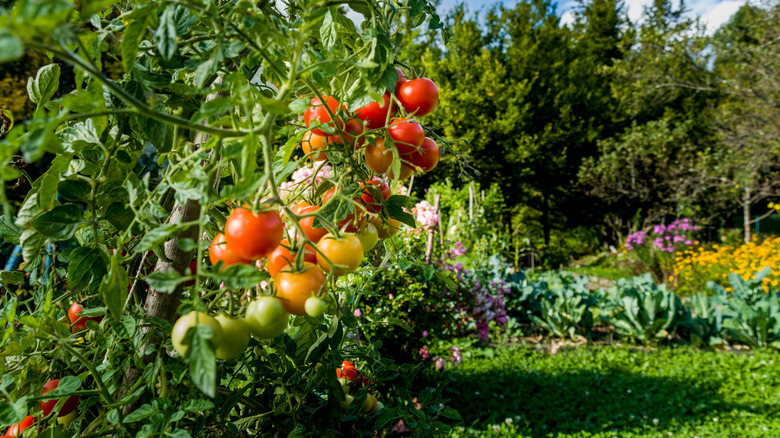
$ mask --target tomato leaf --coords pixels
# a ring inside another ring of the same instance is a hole
[[[174,16],[175,7],[173,5],[169,5],[162,14],[159,20],[159,25],[155,37],[157,41],[157,46],[161,57],[165,60],[170,60],[176,52],[177,46],[177,31]]]
[[[0,398],[0,425],[7,426],[17,423],[23,420],[27,414],[27,398],[25,395],[14,402],[10,403]]]
[[[109,273],[104,276],[100,284],[99,291],[103,302],[105,303],[114,319],[121,320],[125,302],[129,291],[127,286],[129,282],[127,272],[121,264],[122,257],[118,251],[111,257]]]
[[[59,87],[60,67],[58,64],[49,64],[39,69],[35,78],[29,78],[27,84],[27,88],[30,99],[40,107],[44,104],[52,97]]]
[[[70,255],[70,263],[67,276],[68,280],[68,286],[73,290],[80,290],[87,289],[93,293],[97,292],[101,282],[107,271],[108,261],[102,252],[97,248],[85,247],[79,247],[72,251]]]
[[[137,422],[147,418],[158,412],[158,410],[150,404],[144,404],[134,411],[129,414],[124,418],[123,423],[127,424]]]
[[[178,285],[188,280],[188,277],[179,274],[175,272],[165,272],[155,271],[148,275],[146,279],[147,284],[152,288],[157,291],[165,293],[173,293]]]
[[[187,350],[187,359],[189,362],[189,374],[195,385],[206,395],[212,398],[216,396],[216,360],[215,351],[211,341],[214,336],[214,331],[209,327],[203,324],[198,324],[195,328],[188,331],[187,336],[190,342],[185,339],[184,344],[190,346]]]
[[[389,217],[396,219],[411,227],[416,227],[415,219],[413,215],[403,210],[404,208],[409,206],[410,198],[407,196],[397,195],[393,195],[386,200],[384,205]]]
[[[82,222],[82,209],[72,203],[55,207],[51,210],[36,217],[30,224],[43,235],[58,240],[66,240],[71,238]]]
[[[7,242],[13,245],[18,245],[20,242],[21,234],[22,234],[20,230],[16,228],[13,224],[9,222],[5,215],[1,215],[0,218],[0,238]]]

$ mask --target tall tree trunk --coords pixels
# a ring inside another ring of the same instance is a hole
[[[194,251],[183,251],[177,243],[184,239],[191,239],[197,242],[201,238],[198,234],[199,228],[194,225],[164,244],[164,252],[167,259],[158,259],[154,269],[158,272],[168,272],[172,270],[182,274],[188,268],[194,255]],[[144,307],[148,319],[163,319],[173,323],[182,296],[183,284],[179,284],[171,294],[150,288],[149,292],[144,303]],[[201,205],[197,200],[188,200],[183,205],[176,201],[167,222],[169,224],[175,224],[197,220],[200,215]],[[152,332],[148,339],[142,346],[140,350],[141,359],[144,365],[151,363],[156,356],[156,352],[146,355],[149,345],[161,346],[163,339],[159,333]],[[143,371],[135,366],[130,366],[125,373],[125,384],[122,393],[132,387],[140,377]],[[208,141],[209,135],[199,132],[195,137],[194,144],[199,147]],[[132,403],[125,406],[123,410],[125,416],[137,408],[137,403]],[[213,83],[212,88],[223,84],[225,79],[218,77]],[[220,97],[222,93],[213,93],[206,96],[207,101]],[[145,336],[149,333],[150,326],[145,324],[142,329]]]
[[[744,237],[744,243],[747,244],[751,241],[751,225],[750,221],[751,209],[751,191],[750,186],[746,184],[745,186],[742,206],[743,206]]]

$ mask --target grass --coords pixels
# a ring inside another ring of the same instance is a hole
[[[640,436],[655,437],[767,437],[780,435],[780,357],[763,352],[745,354],[696,350],[685,348],[664,348],[657,350],[639,350],[608,346],[599,346],[562,351],[553,356],[527,347],[494,350],[494,357],[465,358],[461,365],[448,371],[449,384],[446,391],[451,403],[464,417],[464,425],[453,432],[452,437],[477,436],[634,437]]]

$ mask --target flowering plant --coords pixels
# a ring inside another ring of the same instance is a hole
[[[698,244],[694,234],[700,229],[688,218],[675,219],[670,225],[656,224],[652,226],[652,231],[649,235],[648,231],[640,230],[628,236],[625,243],[625,250],[636,258],[643,268],[653,274],[659,282],[670,283],[675,282],[674,271],[674,254]]]

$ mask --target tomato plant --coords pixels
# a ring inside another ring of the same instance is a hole
[[[27,91],[36,109],[32,118],[1,132],[0,151],[5,163],[24,163],[2,169],[0,238],[17,247],[21,261],[2,274],[3,382],[0,427],[29,428],[41,400],[49,407],[54,398],[40,397],[48,380],[61,379],[48,395],[61,401],[59,415],[71,408],[67,401],[79,396],[78,408],[61,417],[52,414],[34,419],[38,433],[54,436],[178,437],[339,435],[380,436],[398,419],[417,424],[418,436],[447,432],[439,388],[425,390],[427,411],[410,412],[411,382],[416,369],[382,357],[382,348],[360,334],[365,324],[401,324],[354,317],[368,279],[378,268],[364,263],[362,240],[376,246],[372,253],[386,264],[397,264],[403,249],[398,240],[376,245],[402,223],[414,227],[408,196],[387,194],[386,186],[368,192],[373,202],[365,202],[363,182],[411,169],[397,152],[422,153],[420,132],[433,132],[416,122],[393,122],[393,104],[405,79],[398,68],[415,69],[398,57],[401,32],[427,25],[440,29],[447,45],[450,36],[432,5],[423,0],[411,7],[378,3],[287,1],[283,9],[269,2],[223,1],[17,1],[0,18],[0,62],[17,59],[27,51],[50,55],[51,62],[29,79]],[[344,394],[334,371],[345,358],[360,358],[365,373],[386,389],[376,410],[363,387]],[[23,201],[10,201],[4,191],[18,180],[25,183]],[[367,224],[370,209],[382,215],[375,236]],[[317,273],[317,286],[296,287],[296,280]],[[347,3],[363,22],[358,26],[344,11]],[[26,165],[41,167],[41,175],[23,174]],[[445,152],[453,152],[448,142],[438,141]],[[294,249],[279,247],[285,238]]]

